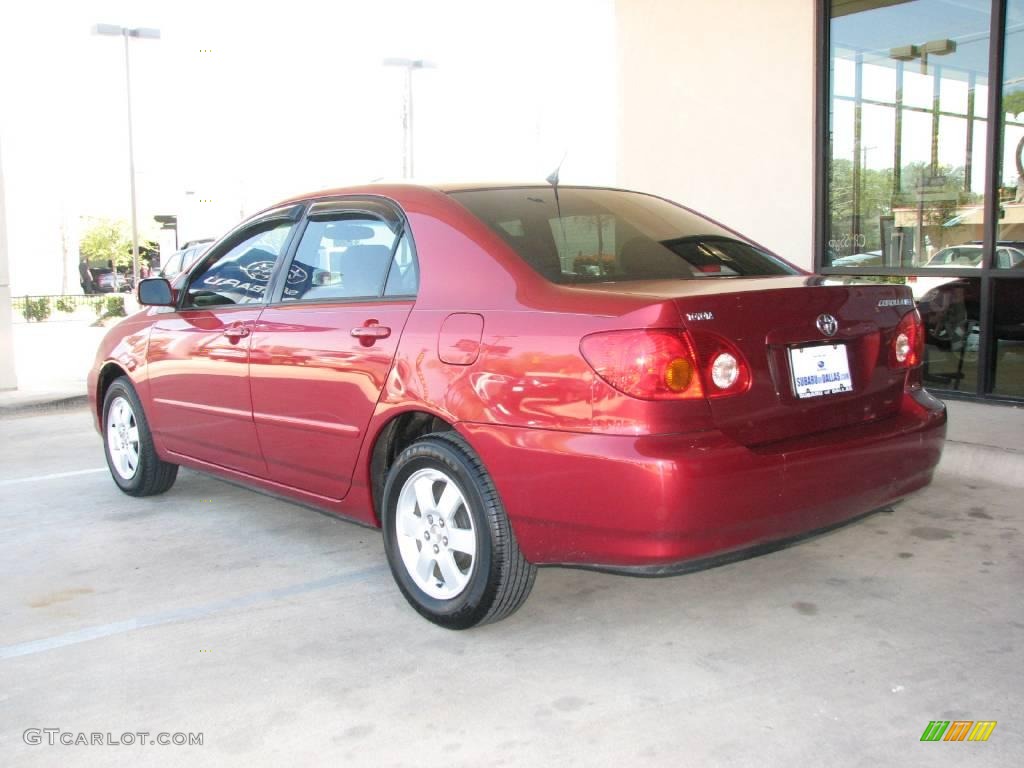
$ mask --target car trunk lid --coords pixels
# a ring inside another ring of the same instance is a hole
[[[693,335],[702,369],[708,369],[707,350],[715,348],[715,339],[724,339],[741,353],[752,374],[747,391],[708,399],[716,427],[739,442],[752,447],[887,417],[899,411],[907,370],[889,368],[889,349],[899,319],[914,307],[911,294],[905,287],[891,284],[848,284],[814,276],[754,279],[709,278],[696,281],[650,281],[617,284],[619,291],[672,301],[678,309],[683,326]],[[850,378],[833,377],[836,393],[809,395],[807,390],[830,385],[813,382],[814,363],[824,358],[825,373],[842,366],[835,357],[845,355]],[[715,392],[714,385],[706,381],[705,392]],[[830,316],[835,323],[834,335],[827,335],[831,325]]]

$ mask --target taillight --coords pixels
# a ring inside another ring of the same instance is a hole
[[[703,393],[692,342],[684,332],[669,330],[629,330],[597,333],[583,338],[580,348],[583,356],[599,376],[618,391],[640,399],[657,400],[701,398]]]
[[[603,380],[619,391],[637,398],[652,400],[710,398],[746,392],[750,384],[750,369],[737,349],[725,340],[711,334],[699,334],[695,337],[682,330],[631,330],[598,333],[585,337],[580,345],[583,356]]]
[[[924,336],[921,317],[918,311],[914,309],[903,316],[899,322],[893,334],[890,346],[890,366],[894,368],[911,368],[920,364],[923,359]]]

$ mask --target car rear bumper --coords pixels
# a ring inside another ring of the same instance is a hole
[[[691,570],[749,554],[748,549],[773,547],[886,506],[928,484],[941,455],[946,427],[945,406],[920,389],[906,394],[900,412],[892,418],[750,449],[717,432],[637,437],[588,434],[464,423],[457,426],[478,452],[496,484],[525,557],[535,564],[565,564],[653,575]]]

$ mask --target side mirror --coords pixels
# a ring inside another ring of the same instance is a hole
[[[168,280],[161,278],[147,278],[140,281],[137,294],[140,305],[149,306],[176,306],[174,293]]]

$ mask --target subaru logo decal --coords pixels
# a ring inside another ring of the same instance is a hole
[[[266,282],[270,279],[275,262],[268,260],[262,260],[253,262],[247,265],[241,266],[241,271],[251,280]]]
[[[838,329],[838,322],[835,317],[829,314],[820,314],[816,321],[817,328],[826,336],[831,337],[837,333]]]

